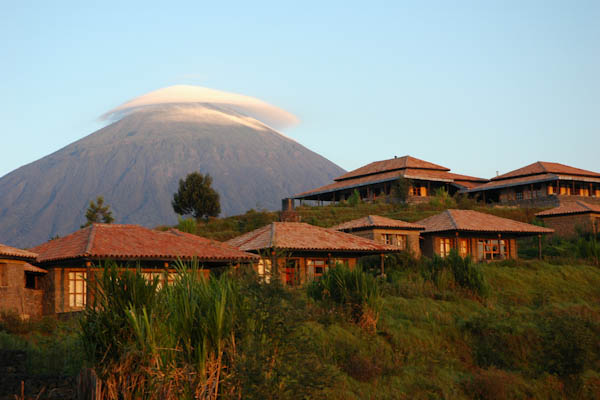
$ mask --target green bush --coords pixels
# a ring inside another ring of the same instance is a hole
[[[319,279],[312,282],[307,286],[307,293],[312,299],[323,301],[329,301],[340,305],[349,307],[355,321],[359,322],[361,318],[365,317],[369,311],[375,313],[374,318],[376,319],[381,307],[381,295],[378,283],[373,276],[363,271],[359,267],[352,269],[339,265],[324,273]]]

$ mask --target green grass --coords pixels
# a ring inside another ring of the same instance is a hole
[[[220,398],[277,399],[314,398],[351,399],[596,399],[600,386],[600,268],[590,265],[559,265],[535,260],[471,265],[479,271],[486,285],[486,295],[482,296],[470,288],[455,283],[451,266],[436,280],[427,278],[418,265],[399,259],[397,265],[385,266],[389,277],[356,286],[357,296],[309,296],[308,289],[285,289],[278,283],[267,285],[259,283],[251,272],[227,273],[210,285],[202,280],[181,281],[180,286],[158,292],[156,301],[132,275],[120,283],[136,290],[111,299],[112,308],[123,302],[129,304],[123,314],[119,311],[105,316],[118,320],[114,325],[101,318],[93,319],[98,334],[108,334],[123,351],[111,354],[111,359],[98,360],[94,354],[105,353],[106,349],[89,353],[87,362],[106,368],[109,363],[117,374],[123,372],[123,362],[134,356],[144,366],[153,365],[145,374],[171,370],[191,372],[206,369],[193,360],[223,352]],[[37,347],[42,359],[64,360],[69,339],[59,346],[61,339],[77,337],[56,328],[43,334],[53,346],[42,347],[39,335],[18,327],[18,333],[0,332],[0,349]],[[374,283],[377,287],[378,318],[374,329],[361,323],[349,308],[343,306],[347,300],[366,304]],[[339,276],[343,290],[354,291],[344,277],[358,281],[363,278],[356,274]],[[336,290],[332,281],[321,287],[320,295]],[[127,310],[135,310],[136,320],[127,318]],[[227,316],[215,305],[226,304]],[[144,320],[144,310],[155,317]],[[40,373],[48,369],[37,361]],[[118,330],[130,324],[128,333]],[[127,364],[134,372],[137,364]],[[148,364],[161,359],[163,364]],[[224,323],[217,323],[218,314]],[[177,374],[169,382],[176,382]]]

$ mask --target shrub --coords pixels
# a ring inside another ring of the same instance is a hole
[[[180,216],[178,216],[178,222],[177,229],[183,232],[194,234],[196,234],[197,230],[197,222],[196,220],[191,218],[187,218],[187,219]]]
[[[480,296],[485,297],[488,292],[488,287],[481,271],[469,256],[462,258],[456,250],[452,250],[448,256],[443,258],[436,255],[431,259],[422,261],[422,273],[424,278],[433,281],[439,286],[444,284],[448,278],[444,271],[450,271],[455,283],[466,289],[470,290]]]
[[[330,301],[350,308],[353,320],[356,322],[375,327],[379,312],[381,308],[381,296],[378,284],[373,276],[364,272],[358,267],[352,270],[344,266],[337,266],[330,269],[322,275],[320,279],[312,282],[308,285],[307,290],[308,295],[314,299],[324,301]]]
[[[361,203],[360,193],[355,189],[352,194],[348,199],[348,202],[350,206],[355,207],[359,204]]]

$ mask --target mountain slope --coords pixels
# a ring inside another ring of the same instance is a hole
[[[112,208],[117,222],[150,226],[175,223],[176,217],[171,206],[171,200],[180,179],[195,170],[213,176],[213,185],[220,194],[223,214],[229,215],[243,212],[250,208],[279,208],[281,198],[325,183],[344,172],[341,168],[255,119],[245,115],[225,104],[187,103],[150,104],[128,112],[121,119],[50,155],[16,170],[0,179],[0,242],[21,247],[39,244],[55,234],[64,235],[78,228],[84,221],[84,213],[89,201],[101,194]]]

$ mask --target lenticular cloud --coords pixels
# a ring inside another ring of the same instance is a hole
[[[113,109],[101,116],[101,119],[113,121],[117,120],[128,114],[137,110],[157,105],[191,103],[216,105],[229,107],[235,111],[256,119],[261,122],[275,129],[282,129],[296,125],[299,121],[297,117],[286,111],[258,99],[248,96],[220,91],[197,86],[183,85],[176,85],[154,91],[131,100]]]

